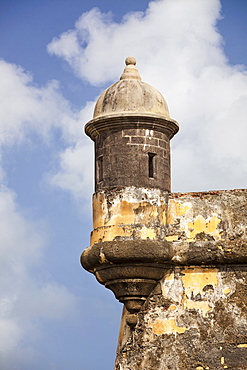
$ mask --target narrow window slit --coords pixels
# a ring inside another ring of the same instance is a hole
[[[156,154],[154,153],[148,153],[148,170],[149,176],[150,178],[154,178],[154,158]]]
[[[103,156],[99,156],[101,157],[98,157],[97,162],[98,175],[97,178],[98,176],[98,181],[102,181],[103,179]]]

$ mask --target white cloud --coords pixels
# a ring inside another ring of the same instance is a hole
[[[27,139],[29,134],[34,132],[48,141],[52,130],[57,128],[61,130],[62,137],[66,142],[77,141],[82,137],[83,131],[83,119],[82,112],[78,112],[72,111],[69,101],[64,98],[60,92],[59,82],[54,80],[49,82],[44,86],[40,87],[36,85],[31,74],[25,71],[19,66],[0,60],[0,97],[1,101],[0,112],[0,136],[1,138],[0,145],[9,145],[20,142]],[[90,108],[89,102],[86,106]]]
[[[91,195],[93,190],[92,178],[93,180],[93,163],[92,148],[91,144],[87,138],[85,142],[77,144],[73,147],[68,147],[64,152],[60,153],[60,171],[55,173],[50,176],[50,183],[64,190],[69,191],[74,195],[76,199],[91,199]]]
[[[1,80],[0,89],[1,104],[0,113],[0,121],[1,145],[8,145],[22,141],[29,130],[36,131],[44,136],[47,135],[52,126],[57,124],[61,114],[56,118],[57,109],[53,110],[59,103],[63,104],[56,92],[58,88],[57,82],[53,81],[43,88],[39,88],[34,85],[32,77],[29,73],[24,72],[20,67],[0,60],[0,76]]]
[[[48,51],[66,60],[74,70],[76,74],[92,83],[97,85],[104,82],[118,78],[121,73],[119,69],[123,64],[123,60],[129,55],[135,55],[144,69],[152,69],[158,81],[160,77],[159,72],[163,61],[163,73],[169,64],[175,64],[177,72],[181,72],[183,79],[188,72],[185,63],[189,64],[196,57],[199,68],[204,65],[205,57],[216,56],[221,60],[223,56],[218,53],[217,46],[221,38],[215,31],[214,26],[219,15],[220,3],[216,0],[202,1],[190,0],[186,1],[180,0],[151,1],[146,12],[133,12],[125,16],[120,24],[114,23],[110,14],[101,13],[99,9],[95,8],[88,12],[83,14],[76,23],[74,29],[63,33],[59,38],[55,37],[48,46]],[[179,58],[178,53],[181,53]]]
[[[66,60],[77,75],[95,85],[117,80],[122,71],[124,58],[133,54],[137,59],[139,70],[144,81],[149,83],[159,89],[168,101],[172,117],[181,123],[181,131],[173,141],[173,183],[175,191],[188,191],[238,187],[247,187],[247,148],[245,141],[247,130],[245,122],[247,102],[247,79],[245,67],[229,65],[223,49],[224,42],[216,27],[220,16],[220,0],[163,0],[150,2],[147,11],[127,14],[119,24],[113,22],[111,15],[101,13],[97,7],[82,15],[76,23],[75,28],[66,32],[54,39],[48,46],[48,51]]]
[[[32,147],[32,135],[38,135],[51,152],[55,134],[60,133],[61,140],[54,149],[53,156],[63,157],[64,147],[67,147],[64,155],[75,146],[80,148],[80,155],[86,159],[88,148],[83,149],[84,138],[82,120],[87,117],[87,113],[90,109],[90,104],[86,105],[85,109],[80,112],[72,111],[68,102],[64,99],[59,90],[59,84],[55,81],[50,82],[41,88],[34,83],[32,76],[20,67],[1,60],[0,65],[0,206],[0,233],[1,237],[0,258],[0,269],[1,273],[0,288],[0,368],[9,369],[32,368],[42,355],[37,347],[36,342],[45,335],[44,329],[46,324],[58,320],[64,320],[74,316],[77,306],[77,300],[67,287],[55,281],[50,272],[46,271],[42,263],[45,249],[49,243],[49,232],[45,221],[34,220],[26,216],[25,211],[18,206],[16,193],[8,187],[8,175],[1,164],[5,162],[9,147],[28,145]],[[87,170],[87,164],[84,158],[84,167],[79,180],[87,186],[90,174]],[[56,184],[64,189],[68,187],[75,196],[83,197],[83,187],[75,191],[66,183]],[[54,173],[58,176],[60,164],[58,159]],[[76,152],[73,157],[78,161]],[[70,165],[74,163],[72,159]]]
[[[92,103],[87,103],[81,111],[72,111],[69,102],[60,94],[58,81],[52,81],[41,87],[36,85],[32,76],[20,67],[1,60],[0,65],[0,220],[0,233],[1,237],[0,258],[0,269],[1,273],[0,288],[0,367],[6,369],[31,368],[37,364],[42,355],[37,347],[36,342],[45,335],[44,329],[48,322],[56,320],[64,320],[74,315],[77,308],[77,300],[67,287],[55,281],[50,272],[46,271],[42,262],[46,247],[49,243],[49,233],[44,221],[36,221],[26,217],[25,212],[18,206],[16,193],[8,188],[8,174],[3,166],[10,147],[29,145],[32,149],[33,134],[41,138],[41,145],[45,145],[52,154],[53,163],[53,171],[48,177],[50,184],[71,192],[73,196],[80,198],[86,197],[89,204],[90,202],[88,189],[92,174],[88,167],[92,156],[88,140],[84,146],[85,138],[83,131],[83,124],[92,114]],[[54,137],[59,135],[61,139],[58,143]],[[55,149],[51,146],[56,142]]]
[[[57,158],[54,164],[55,167],[50,175],[45,177],[54,185],[71,192],[74,197],[87,198],[89,193],[87,190],[90,182],[92,182],[92,173],[93,169],[91,167],[92,147],[86,139],[83,130],[84,123],[90,119],[93,111],[93,103],[89,102],[79,111],[72,111],[69,103],[61,94],[59,90],[59,83],[55,81],[48,82],[45,86],[41,87],[36,86],[31,75],[18,66],[0,60],[0,98],[1,102],[0,111],[0,145],[2,148],[23,143],[31,145],[31,134],[39,135],[48,146],[55,131],[59,130],[61,138],[62,144],[66,146],[66,150],[57,148],[53,156]],[[0,178],[4,179],[4,172],[0,165]],[[0,148],[0,155],[3,153]]]
[[[84,133],[84,124],[91,119],[95,102],[87,102],[85,105],[77,115],[76,120],[70,119],[63,126],[63,134],[66,139],[67,146],[65,150],[61,151],[58,156],[57,161],[59,164],[59,169],[55,165],[55,169],[48,174],[47,178],[50,184],[63,190],[70,192],[76,200],[87,201],[87,207],[90,203],[91,196],[93,189],[93,173],[94,169],[93,158],[93,144],[89,138]]]
[[[76,305],[76,300],[73,294],[64,286],[52,281],[47,281],[41,278],[40,263],[46,242],[46,237],[47,231],[44,226],[43,222],[33,221],[24,217],[16,204],[14,193],[2,185],[0,192],[0,233],[1,237],[0,260],[1,279],[0,282],[0,368],[15,369],[24,353],[25,355],[36,354],[35,343],[36,338],[43,335],[43,330],[39,323],[43,320],[63,319],[74,313]],[[33,271],[34,267],[39,273],[39,279],[36,279]]]

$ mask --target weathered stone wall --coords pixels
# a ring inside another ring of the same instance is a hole
[[[166,216],[166,239],[170,246],[163,278],[149,297],[137,316],[137,325],[130,326],[130,320],[125,321],[129,313],[124,309],[120,333],[115,370],[162,370],[169,369],[173,370],[196,369],[247,369],[247,243],[247,190],[179,194],[170,194],[168,202]]]
[[[134,186],[139,187],[151,187],[160,188],[164,190],[170,190],[170,143],[166,134],[161,132],[150,129],[137,128],[119,130],[103,132],[95,138],[95,143],[96,173],[95,172],[96,191],[103,190],[112,187]],[[149,155],[153,156],[153,175],[149,177]]]
[[[98,192],[93,195],[93,223],[94,229],[91,234],[91,245],[100,242],[127,240],[161,240],[165,237],[168,193],[164,193],[158,189],[129,187],[123,189]]]

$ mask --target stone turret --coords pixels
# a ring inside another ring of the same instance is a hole
[[[93,197],[93,216],[94,228],[91,234],[91,244],[82,254],[81,261],[84,268],[94,274],[99,282],[112,290],[119,301],[124,303],[115,370],[204,370],[229,369],[240,370],[247,369],[247,190],[212,191],[197,193],[170,193],[170,140],[178,130],[178,124],[170,117],[166,102],[157,90],[142,82],[136,67],[134,58],[127,58],[126,67],[119,81],[103,92],[96,105],[93,119],[85,127],[86,133],[95,141],[95,193]]]
[[[135,66],[136,62],[134,58],[130,57],[126,59],[126,67],[119,81],[112,85],[101,94],[96,104],[93,119],[85,126],[85,132],[95,143],[95,190],[97,191],[119,187],[141,187],[156,188],[167,191],[171,191],[170,168],[170,140],[178,130],[178,123],[171,119],[165,99],[156,89],[142,81],[138,71]]]
[[[167,192],[171,190],[170,171],[170,140],[178,130],[178,123],[170,118],[167,104],[163,97],[156,89],[142,81],[138,71],[135,66],[136,62],[132,56],[126,59],[126,66],[120,80],[104,91],[99,98],[96,104],[93,119],[86,124],[85,131],[95,143],[95,193],[93,197],[93,215],[94,229],[91,235],[91,246],[84,251],[81,260],[83,267],[89,271],[94,273],[98,281],[113,291],[118,300],[124,303],[130,312],[138,311],[163,274],[163,264],[166,259],[167,250],[163,247],[166,242],[163,237],[165,223],[164,216],[167,198]]]

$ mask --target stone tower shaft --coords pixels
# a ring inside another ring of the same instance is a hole
[[[164,214],[167,201],[167,193],[171,190],[170,169],[170,140],[178,130],[178,123],[171,119],[165,99],[156,89],[142,81],[138,71],[135,66],[136,62],[134,58],[130,57],[126,59],[126,66],[120,80],[104,91],[99,98],[96,104],[93,119],[86,124],[85,131],[95,143],[95,193],[93,197],[93,215],[94,229],[91,234],[91,246],[84,251],[81,259],[83,267],[94,273],[98,281],[113,291],[117,299],[125,304],[129,312],[135,312],[139,310],[145,300],[162,276],[165,258],[167,251],[164,247],[165,242],[163,237],[165,226]]]

